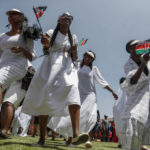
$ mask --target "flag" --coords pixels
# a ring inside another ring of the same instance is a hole
[[[136,54],[139,54],[150,53],[150,43],[145,41],[146,42],[141,43],[137,45],[136,46],[135,51],[136,49]]]
[[[80,41],[78,46],[82,46],[86,44],[84,43],[86,43],[88,39],[86,38],[82,38],[81,41]]]
[[[35,14],[37,19],[38,19],[43,15],[45,10],[46,10],[47,6],[42,6],[38,7],[33,7],[33,10]]]

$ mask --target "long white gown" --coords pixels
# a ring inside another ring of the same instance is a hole
[[[91,71],[90,67],[84,65],[81,69],[80,67],[78,71],[79,83],[79,88],[81,103],[80,115],[80,119],[79,132],[88,133],[91,131],[95,124],[97,120],[97,107],[96,96],[95,81],[100,84],[103,88],[107,86],[108,86],[108,84],[103,78],[99,70],[96,66],[93,66]],[[73,136],[71,122],[69,114],[68,116],[64,117],[52,117],[49,123],[48,122],[48,126],[56,132],[63,135],[71,137]]]
[[[148,119],[149,110],[150,90],[149,86],[150,74],[150,62],[148,62],[147,67],[149,71],[149,75],[147,76],[142,72],[137,84],[132,85],[130,84],[130,80],[135,73],[139,67],[130,57],[129,59],[125,66],[125,70],[126,74],[127,74],[126,79],[121,85],[122,89],[126,92],[127,96],[127,100],[125,106],[125,108],[123,112],[121,118],[122,118],[121,125],[122,123],[121,131],[122,147],[123,150],[140,150],[143,143],[144,129],[146,122]]]
[[[127,98],[126,93],[121,90],[121,89],[120,87],[118,94],[118,99],[119,100],[115,101],[113,108],[113,115],[115,124],[116,134],[117,135],[119,140],[119,144],[121,144],[121,139],[122,141],[121,137],[120,133],[121,135],[121,113],[122,113],[125,106],[126,100]]]
[[[73,104],[80,105],[80,100],[78,87],[78,83],[77,70],[72,62],[72,60],[70,56],[69,57],[67,51],[69,51],[70,47],[70,43],[68,37],[68,35],[63,35],[59,30],[54,43],[54,44],[50,50],[50,51],[49,55],[45,57],[40,67],[37,71],[32,80],[30,85],[26,96],[24,101],[22,111],[25,113],[36,116],[41,115],[57,115],[55,116],[63,115],[67,115],[68,113],[68,106]],[[73,41],[73,45],[79,44],[76,35],[72,34]],[[50,30],[46,33],[52,38],[53,30]]]
[[[19,46],[24,48],[32,54],[33,59],[37,58],[36,57],[36,53],[34,49],[34,45],[33,40],[29,39],[28,38],[25,42],[23,39],[22,34],[18,34],[13,36],[9,36],[5,33],[2,33],[0,36],[0,51],[1,55],[0,64],[0,84],[2,85],[2,89],[4,90],[14,81],[19,80],[23,78],[27,70],[28,65],[28,61],[27,59],[22,52],[18,53],[13,53],[11,50],[11,48],[15,46]]]

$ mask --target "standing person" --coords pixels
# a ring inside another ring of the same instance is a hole
[[[36,56],[35,53],[34,48],[34,44],[32,39],[24,39],[22,29],[22,23],[23,21],[27,21],[27,18],[25,17],[23,12],[17,9],[11,9],[6,12],[10,26],[11,26],[11,30],[6,33],[2,33],[0,36],[0,51],[2,52],[0,64],[0,106],[2,103],[3,91],[10,86],[11,83],[18,80],[22,79],[25,75],[27,71],[28,64],[28,60],[32,61]],[[7,135],[7,131],[4,128],[4,118],[12,118],[13,113],[14,109],[12,104],[8,102],[4,103],[3,104],[1,110],[1,132],[3,135]],[[4,113],[8,115],[9,116],[4,116]]]
[[[97,119],[97,108],[96,95],[95,82],[99,83],[102,87],[106,89],[110,92],[111,92],[115,99],[117,99],[117,95],[114,92],[109,86],[109,85],[103,78],[99,70],[96,66],[93,66],[93,61],[94,61],[96,57],[94,52],[90,51],[87,51],[83,56],[82,62],[78,65],[78,70],[79,84],[79,88],[81,104],[80,123],[80,132],[82,132],[89,133],[92,129],[96,123]],[[70,137],[72,136],[71,125],[69,116],[65,117],[52,117],[48,125],[51,128],[55,131],[63,135]],[[89,140],[88,144],[90,143],[90,145],[91,145],[90,141]]]
[[[109,134],[109,129],[108,116],[106,115],[104,115],[104,119],[102,121],[102,127],[103,127],[102,131],[103,129],[102,134],[102,141],[108,142]]]
[[[77,71],[75,67],[73,62],[77,59],[77,48],[78,42],[77,37],[74,33],[73,36],[70,31],[70,26],[73,20],[73,16],[72,16],[67,12],[59,16],[57,25],[55,30],[48,30],[47,34],[42,34],[42,38],[41,41],[43,45],[43,50],[46,55],[48,55],[44,58],[43,62],[34,77],[31,84],[25,100],[23,106],[23,112],[35,116],[39,116],[40,132],[40,138],[37,144],[40,145],[44,145],[45,138],[45,134],[48,116],[59,115],[67,115],[68,110],[69,108],[69,113],[71,118],[73,133],[73,143],[78,144],[87,141],[88,136],[87,134],[79,135],[79,129],[80,107],[80,98],[78,88],[78,82]]]
[[[126,75],[126,79],[121,85],[122,88],[125,93],[126,91],[127,97],[125,105],[124,110],[121,117],[122,121],[121,120],[122,127],[121,131],[122,147],[123,150],[147,150],[149,149],[144,146],[142,146],[143,142],[144,132],[144,128],[147,120],[148,120],[149,107],[150,93],[149,95],[150,87],[149,89],[150,81],[150,72],[149,74],[150,69],[149,54],[139,55],[137,55],[135,50],[136,46],[139,42],[140,41],[134,40],[127,42],[126,48],[127,52],[131,55],[130,56],[127,62],[124,67]]]

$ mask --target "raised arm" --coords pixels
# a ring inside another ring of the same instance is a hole
[[[138,81],[143,71],[146,66],[148,61],[149,61],[149,54],[145,54],[144,56],[143,54],[142,61],[142,62],[138,69],[131,79],[130,82],[132,84],[136,84]]]

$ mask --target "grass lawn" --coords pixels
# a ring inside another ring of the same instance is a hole
[[[62,139],[58,138],[57,137],[55,141],[52,141],[50,138],[46,139],[46,142],[44,147],[35,147],[30,145],[38,141],[38,137],[33,138],[31,137],[24,137],[12,136],[8,139],[0,139],[0,150],[83,150],[88,148],[85,148],[84,144],[80,145],[79,145],[76,147],[75,148],[67,147],[64,145]],[[92,142],[93,146],[93,147],[88,150],[119,150],[121,149],[117,148],[117,144],[115,143],[96,142],[95,142]]]

